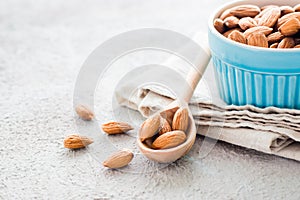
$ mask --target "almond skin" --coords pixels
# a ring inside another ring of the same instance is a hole
[[[246,39],[252,34],[255,33],[260,33],[258,32],[265,34],[266,36],[270,34],[273,30],[272,28],[264,26],[258,26],[256,27],[250,28],[244,32],[244,35]]]
[[[220,19],[215,19],[214,22],[214,26],[218,32],[222,34],[225,30],[224,22]]]
[[[252,5],[240,5],[242,6],[237,6],[230,9],[230,14],[231,14],[239,18],[248,17],[254,17],[258,14],[260,13],[260,8],[258,6]]]
[[[172,130],[172,129],[170,125],[166,119],[162,118],[161,120],[161,124],[159,132],[159,135],[161,135],[167,132],[173,131]]]
[[[283,35],[279,32],[275,32],[269,35],[268,36],[267,38],[269,43],[272,43],[281,41],[285,36]]]
[[[295,34],[299,31],[300,27],[300,23],[298,19],[297,18],[293,18],[291,19],[290,19],[284,23],[284,24],[280,26],[278,30],[284,35],[287,36],[291,36]]]
[[[140,128],[139,133],[140,140],[142,141],[142,142],[148,138],[150,138],[155,135],[158,131],[160,126],[160,122],[161,118],[160,115],[156,115],[152,117],[151,117],[144,121]]]
[[[129,164],[133,158],[134,156],[134,154],[129,150],[126,149],[119,151],[115,153],[110,156],[103,162],[103,166],[106,167],[113,169],[121,168]]]
[[[113,121],[111,122],[107,122],[109,123],[102,124],[102,127],[103,131],[110,135],[111,134],[116,134],[125,133],[131,130],[133,130],[133,127],[127,123],[123,122],[117,122]]]
[[[231,29],[231,28],[235,28],[238,27],[239,21],[240,20],[236,17],[234,16],[231,16],[227,17],[224,21],[225,26]]]
[[[177,131],[172,131],[164,134],[160,136],[154,141],[152,145],[154,149],[166,149],[170,148],[175,147],[181,144],[186,140],[186,136],[184,132],[176,130]]]
[[[245,17],[239,20],[239,25],[242,30],[246,30],[250,28],[258,26],[257,25],[257,23],[253,18],[249,17]]]
[[[189,119],[188,112],[187,108],[181,108],[177,110],[174,116],[172,124],[172,129],[175,130],[180,130],[184,132],[187,130],[189,123]]]
[[[85,136],[82,136],[74,134],[72,135],[67,136],[64,140],[64,146],[65,148],[74,149],[84,148],[84,147],[88,146],[88,145],[93,143],[93,140]]]
[[[238,31],[234,30],[236,31],[231,32],[228,36],[228,38],[234,41],[245,44],[247,43],[246,39],[242,33]]]
[[[278,45],[278,48],[293,48],[295,46],[295,42],[293,38],[289,37],[284,38]]]
[[[268,41],[266,36],[262,33],[255,33],[251,35],[247,38],[247,44],[253,46],[264,47],[268,48]]]
[[[274,26],[281,15],[281,11],[279,7],[273,7],[275,8],[268,9],[268,11],[263,15],[262,16],[259,20],[258,25],[261,26],[273,27]]]
[[[75,110],[78,115],[81,119],[89,121],[93,119],[94,117],[94,113],[86,106],[82,105],[78,105]]]

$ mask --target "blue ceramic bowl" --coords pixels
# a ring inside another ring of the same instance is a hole
[[[215,29],[213,25],[214,19],[218,17],[223,11],[236,5],[251,4],[262,6],[271,4],[275,4],[273,0],[245,0],[241,1],[236,1],[225,5],[220,8],[210,17],[209,24],[209,41],[215,72],[218,87],[221,98],[228,104],[243,105],[249,104],[262,107],[274,106],[284,108],[291,108],[300,109],[300,49],[275,49],[256,47],[238,43],[226,38]],[[276,5],[289,5],[293,6],[300,3],[300,0],[293,1],[277,0]]]

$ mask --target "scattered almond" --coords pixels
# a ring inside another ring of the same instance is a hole
[[[172,130],[172,129],[170,125],[166,119],[162,118],[161,121],[161,125],[159,131],[159,135],[161,135],[167,132],[173,131]]]
[[[180,130],[185,132],[187,130],[189,123],[189,119],[188,112],[187,108],[181,108],[177,110],[174,116],[172,124],[172,129],[175,130]]]
[[[241,6],[237,6],[230,9],[230,14],[231,14],[239,18],[248,17],[253,17],[260,13],[260,8],[258,6],[252,5],[239,5]]]
[[[214,26],[219,33],[223,33],[225,30],[224,22],[220,19],[215,19],[214,22]]]
[[[268,10],[263,16],[262,14],[262,16],[259,20],[258,25],[261,26],[273,27],[281,15],[281,12],[280,8],[276,7],[273,8],[269,9]]]
[[[285,38],[278,44],[278,48],[293,48],[295,46],[295,42],[293,38],[291,37],[287,37]]]
[[[287,36],[291,36],[295,34],[299,31],[300,27],[300,23],[298,19],[296,18],[292,18],[290,19],[280,26],[278,30],[284,35]]]
[[[242,30],[245,30],[250,28],[258,26],[257,25],[257,23],[253,18],[249,17],[244,17],[243,19],[242,17],[239,21],[239,25]]]
[[[75,110],[79,117],[85,120],[89,121],[93,119],[94,117],[94,113],[87,107],[83,105],[78,105]]]
[[[152,117],[151,117],[144,121],[140,128],[139,133],[140,140],[142,141],[142,142],[148,138],[150,138],[155,135],[158,131],[160,126],[160,122],[161,118],[160,115],[156,115]]]
[[[186,136],[184,132],[182,131],[176,130],[164,134],[158,137],[152,144],[153,148],[158,149],[166,149],[171,148],[177,146],[181,144],[186,140]]]
[[[262,33],[253,33],[255,34],[251,34],[247,39],[247,44],[252,46],[265,47],[267,48],[268,46],[268,41],[266,36]]]
[[[235,30],[236,31],[231,32],[228,37],[230,39],[237,42],[245,44],[247,43],[245,36],[240,32]]]
[[[262,33],[266,35],[269,35],[273,30],[272,28],[264,26],[259,26],[251,28],[250,28],[245,31],[244,34],[245,38],[248,38],[251,34],[256,33]]]
[[[115,169],[123,167],[129,164],[133,158],[134,156],[132,152],[129,150],[126,149],[119,151],[113,154],[109,157],[103,162],[103,166],[113,169]]]
[[[230,16],[228,17],[224,20],[224,22],[225,26],[229,28],[234,28],[238,27],[239,21],[240,20],[236,17],[234,16]]]
[[[111,121],[113,122],[109,122],[102,125],[102,127],[103,131],[107,133],[108,134],[116,134],[125,133],[131,130],[133,130],[133,127],[127,123],[123,122],[119,122]]]
[[[74,134],[75,135],[70,135],[65,138],[64,141],[64,146],[65,148],[74,149],[84,148],[84,147],[88,146],[88,145],[93,143],[93,140],[85,136],[82,136]]]

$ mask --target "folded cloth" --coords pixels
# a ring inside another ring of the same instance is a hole
[[[290,109],[283,109],[274,107],[260,108],[250,105],[241,106],[231,105],[227,105],[220,99],[214,78],[212,62],[210,63],[202,79],[198,85],[192,98],[189,103],[189,107],[193,115],[196,124],[198,128],[198,134],[259,151],[284,157],[300,161],[300,110]],[[137,85],[136,83],[140,82],[139,77],[143,77],[151,71],[143,70],[144,75],[139,71],[131,80],[120,84],[116,89],[115,96],[118,102],[122,105],[139,111],[145,118],[162,109],[176,99],[176,95],[164,87],[157,85]],[[188,72],[177,59],[172,58],[167,61],[165,66],[172,66],[173,70],[177,71],[184,76]],[[178,78],[172,84],[179,87],[182,84]]]

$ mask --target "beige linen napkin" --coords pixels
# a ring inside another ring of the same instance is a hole
[[[198,134],[237,145],[257,150],[263,152],[280,156],[300,161],[300,110],[274,108],[276,107],[259,108],[249,105],[241,106],[227,105],[219,98],[216,86],[214,82],[213,70],[213,66],[210,64],[202,79],[199,84],[189,105],[191,111],[194,117],[196,125],[198,126]],[[121,105],[129,107],[140,112],[145,118],[153,113],[163,108],[174,100],[175,96],[169,91],[162,87],[150,85],[138,88],[135,84],[138,75],[130,81],[120,85],[116,90],[116,99]],[[134,93],[131,91],[137,91]]]

